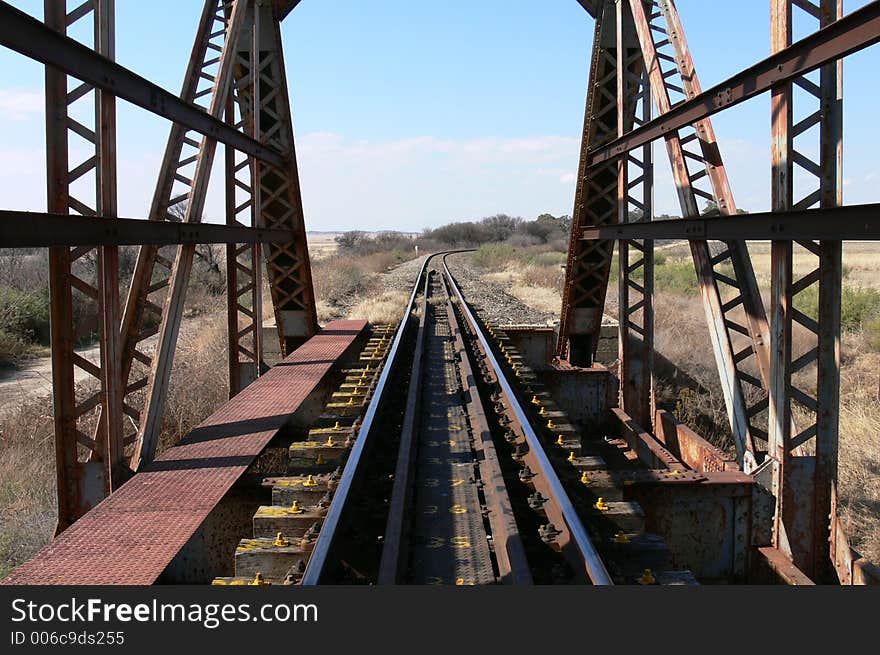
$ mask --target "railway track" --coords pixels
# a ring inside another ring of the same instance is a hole
[[[466,301],[451,272],[446,253],[429,257],[418,276],[401,324],[395,329],[376,326],[355,360],[341,367],[339,385],[305,439],[290,442],[286,473],[265,478],[262,485],[272,492],[272,504],[259,507],[253,518],[254,533],[240,542],[235,554],[235,576],[216,578],[214,584],[434,584],[443,585],[530,584],[695,584],[690,572],[672,570],[670,554],[660,537],[645,532],[645,517],[638,504],[624,499],[624,490],[634,477],[658,474],[644,467],[625,442],[595,431],[588,435],[570,420],[503,330],[483,322]],[[689,472],[669,455],[668,474],[686,478]]]

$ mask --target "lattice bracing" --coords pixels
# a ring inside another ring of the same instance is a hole
[[[773,371],[770,404],[770,426],[774,492],[777,503],[773,542],[809,575],[821,580],[833,576],[827,543],[832,542],[832,552],[838,552],[836,522],[840,340],[840,313],[842,272],[841,241],[786,241],[774,241],[771,250],[773,321],[772,335]],[[839,207],[842,203],[842,62],[838,61],[773,89],[773,210],[781,212],[816,207]],[[843,15],[840,1],[774,0],[772,21],[773,51],[790,46],[795,27],[806,24],[813,28],[829,26]],[[802,273],[804,262],[811,262]]]
[[[53,377],[56,429],[56,455],[58,462],[59,514],[58,531],[61,531],[124,480],[118,326],[120,312],[118,293],[118,247],[60,246],[49,249]],[[46,68],[47,148],[48,175],[47,206],[54,213],[116,217],[115,100],[108,92],[66,76],[62,71]],[[88,1],[68,12],[65,0],[45,0],[46,25],[65,35],[70,28],[89,23],[93,49],[111,60],[115,55],[113,0]],[[75,346],[96,336],[100,338],[100,357],[96,362],[75,351]],[[106,415],[100,429],[93,430],[97,410]]]
[[[653,380],[654,324],[653,294],[654,284],[654,243],[649,238],[618,241],[618,299],[620,407],[646,429],[652,426],[655,405]],[[653,165],[652,146],[647,145],[619,160],[618,196],[625,200],[619,204],[619,223],[651,221],[653,216]],[[618,77],[619,112],[618,131],[623,135],[626,118],[633,114],[636,127],[651,119],[652,110],[651,89],[641,61],[641,53],[637,50],[627,54],[626,62],[619,60]],[[621,34],[621,24],[628,14],[618,11],[618,29]]]
[[[579,165],[561,316],[557,356],[566,357],[572,364],[586,366],[591,365],[597,345],[611,265],[614,242],[609,240],[582,241],[579,232],[584,226],[613,224],[619,220],[617,192],[618,188],[618,168],[616,162],[608,162],[593,170],[588,170],[588,155],[590,149],[607,143],[617,136],[617,49],[614,4],[606,2],[596,24]],[[631,34],[625,44],[629,49],[637,45]]]
[[[767,430],[759,423],[767,408],[766,381],[769,375],[768,330],[765,314],[745,242],[731,241],[714,244],[704,241],[691,241],[690,245],[700,286],[716,362],[719,372],[732,431],[740,459],[747,470],[753,470],[763,455],[755,440],[767,441]],[[651,1],[631,0],[630,5],[660,116],[679,103],[702,93],[674,3],[668,0]],[[723,215],[735,215],[737,211],[711,123],[708,118],[666,135],[666,143],[683,217],[699,216],[701,199]]]

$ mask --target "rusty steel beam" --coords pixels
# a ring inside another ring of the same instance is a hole
[[[616,162],[608,162],[593,170],[588,170],[588,152],[591,147],[608,142],[617,136],[617,47],[615,9],[612,0],[603,0],[595,28],[588,90],[584,118],[580,157],[572,218],[572,225],[565,273],[559,334],[555,354],[576,366],[591,366],[597,347],[611,266],[613,241],[581,242],[578,231],[585,226],[618,222],[618,168]],[[639,53],[639,43],[631,31],[625,36],[628,54]],[[624,130],[631,130],[633,117],[630,116]]]
[[[262,374],[264,368],[262,328],[263,304],[262,250],[259,244],[236,243],[227,245],[227,349],[229,372],[229,393],[230,399]],[[226,213],[227,222],[231,224],[243,221],[255,226],[254,161],[245,155],[239,162],[237,152],[226,145],[224,161]],[[226,118],[228,122],[252,135],[254,130],[252,108],[242,100],[237,88],[227,98]],[[250,56],[243,58],[240,50],[236,86],[252,86],[254,77],[242,73],[249,67]],[[295,237],[290,232],[286,232],[288,242]],[[240,114],[236,123],[236,108]]]
[[[809,72],[852,53],[880,42],[880,0],[876,0],[815,33],[810,35],[713,87],[680,103],[652,121],[609,143],[598,144],[589,152],[589,167],[594,168],[631,150],[756,96],[768,91],[775,85],[791,81]]]
[[[748,255],[743,242],[727,241],[720,250],[712,251],[706,241],[691,240],[690,245],[731,429],[739,458],[748,473],[755,468],[760,457],[755,442],[755,437],[767,434],[752,423],[763,407],[761,400],[749,406],[744,382],[763,394],[762,382],[770,375],[766,318]],[[664,0],[646,5],[642,0],[630,0],[629,5],[660,116],[674,108],[673,93],[686,98],[700,93],[699,83],[674,4],[671,0]],[[722,214],[736,214],[736,208],[710,121],[706,119],[667,134],[665,140],[683,216],[687,218],[699,216],[698,197],[715,203]],[[744,370],[750,363],[754,360],[758,369],[758,376]],[[733,275],[723,272],[722,267],[728,264],[733,268]],[[710,189],[701,188],[697,183],[704,185],[708,179]]]
[[[291,232],[281,229],[252,228],[239,223],[230,225],[162,222],[131,218],[115,218],[110,225],[106,219],[111,216],[83,216],[9,210],[0,210],[0,242],[6,247],[104,246],[141,245],[218,244],[245,243],[288,243],[291,239]]]
[[[781,552],[777,548],[771,547],[758,547],[758,553],[764,565],[783,583],[792,586],[812,586],[816,584],[799,569]]]
[[[122,423],[122,393],[120,375],[118,251],[113,244],[97,248],[60,245],[50,248],[50,317],[58,499],[58,534],[126,480]],[[86,216],[83,220],[98,221],[111,230],[116,221],[116,139],[115,98],[107,91],[82,84],[68,93],[67,76],[60,70],[46,68],[47,207],[54,212],[60,230],[68,230],[81,219],[67,215],[72,210]],[[80,21],[90,23],[94,50],[113,59],[115,46],[114,0],[97,0],[80,11],[68,13],[65,0],[45,0],[46,29],[62,37],[72,25]],[[68,140],[72,130],[93,146],[82,162],[72,163]],[[82,339],[96,336],[99,341],[99,362],[91,362],[73,350]],[[71,106],[85,98],[93,99],[92,120],[87,125],[72,117]],[[89,416],[97,406],[106,418],[92,437],[86,434]],[[85,317],[74,323],[74,294],[82,294]],[[88,374],[87,382],[78,386],[75,382],[77,369]],[[74,196],[71,185],[81,178],[92,184],[78,185]],[[93,258],[94,266],[83,264]],[[86,218],[97,214],[103,218]]]
[[[601,6],[602,0],[577,0],[582,7],[591,17],[596,18],[598,12]]]
[[[275,11],[276,19],[280,21],[288,16],[301,2],[301,0],[275,0]],[[591,16],[595,18],[597,13],[597,8],[602,0],[577,0],[578,4]]]
[[[268,282],[282,354],[287,355],[317,332],[318,326],[295,149],[290,100],[287,85],[279,22],[275,19],[269,6],[259,3],[254,7],[252,67],[245,73],[253,76],[253,83],[238,87],[240,101],[252,107],[254,137],[259,141],[286,155],[286,165],[278,168],[255,160],[252,182],[256,224],[265,227],[291,230],[293,237],[288,244],[268,244],[264,251]]]
[[[280,21],[284,19],[300,4],[301,0],[274,0],[274,8],[276,20]]]
[[[143,245],[140,249],[130,285],[121,328],[123,339],[122,379],[127,382],[124,409],[132,424],[139,426],[142,418],[140,390],[148,385],[153,359],[147,340],[156,333],[155,325],[161,323],[173,262],[171,253],[162,253],[157,245]],[[198,138],[197,132],[172,122],[148,217],[152,222],[179,221],[185,217],[185,209],[193,198],[195,168],[206,140]],[[196,105],[211,100],[216,88],[213,67],[218,60],[217,53],[222,52],[225,39],[229,0],[205,0],[180,94],[184,102]],[[136,439],[139,427],[135,427],[130,439]],[[190,214],[191,218],[201,219]]]
[[[654,414],[654,381],[653,377],[654,323],[653,295],[654,287],[654,249],[652,240],[619,240],[618,245],[618,298],[619,406],[641,425],[650,427]],[[617,83],[617,135],[623,135],[628,125],[645,123],[652,117],[652,95],[639,50],[626,47],[627,37],[632,38],[635,30],[631,13],[620,3],[616,3],[617,53],[616,71]],[[653,156],[651,144],[646,144],[643,148],[618,161],[618,181],[617,196],[618,224],[638,224],[651,222],[653,218]]]
[[[841,239],[808,240],[805,236],[797,240],[773,240],[771,251],[771,296],[774,309],[771,334],[772,360],[771,391],[769,400],[772,489],[776,499],[773,545],[815,581],[839,581],[833,559],[836,552],[837,491],[842,267]],[[773,144],[772,206],[775,212],[801,211],[817,204],[827,213],[841,213],[842,191],[842,61],[836,60],[820,68],[819,83],[806,77],[780,83],[773,87],[771,100]],[[774,52],[788,48],[795,30],[795,9],[801,20],[818,20],[821,34],[842,21],[842,0],[820,0],[818,4],[803,0],[772,0],[771,38]],[[816,317],[806,315],[798,305],[797,298],[806,291],[819,291]],[[795,257],[813,263],[805,274],[794,266]],[[798,97],[801,111],[795,112],[794,83],[806,92]],[[807,155],[815,145],[816,130],[819,142],[818,162]],[[799,428],[794,430],[790,418],[798,415]],[[795,123],[794,115],[806,116]]]
[[[657,221],[644,224],[638,223],[588,227],[582,231],[581,239],[632,239],[733,240],[880,240],[880,203],[811,209],[785,212],[765,212],[732,216],[723,216]]]
[[[100,424],[103,430],[96,435],[103,444],[103,457],[96,448],[89,457],[94,461],[105,460],[106,492],[111,493],[127,479],[129,472],[124,462],[125,454],[123,419],[124,382],[121,376],[121,341],[119,333],[121,318],[118,245],[110,244],[99,247],[97,274],[102,399],[101,410],[105,420]],[[95,88],[96,176],[96,214],[114,220],[117,214],[116,100],[109,90]],[[97,0],[94,4],[94,35],[95,51],[111,60],[115,60],[115,0]]]
[[[195,253],[195,244],[185,244],[178,247],[171,269],[158,337],[147,387],[146,398],[132,457],[132,468],[136,470],[153,459],[158,442],[168,383],[170,378],[184,304]],[[208,112],[213,117],[220,117],[226,108],[228,95],[231,88],[239,38],[244,33],[247,19],[254,13],[250,0],[236,0],[227,15],[225,39],[217,70],[213,80],[214,86]],[[184,222],[197,222],[201,220],[217,143],[214,139],[204,136],[195,163],[195,170],[191,184],[192,188],[185,211]]]
[[[229,144],[269,164],[280,167],[287,164],[282,154],[229,127],[221,120],[209,115],[199,108],[70,38],[51,29],[36,19],[0,0],[0,44],[77,78],[100,89],[113,93],[120,98],[220,142]]]

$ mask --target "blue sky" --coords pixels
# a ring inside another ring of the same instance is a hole
[[[282,27],[308,229],[393,229],[410,230],[502,212],[529,217],[546,212],[571,213],[594,22],[574,0],[448,0],[442,3],[407,0],[303,0]],[[0,135],[0,188],[6,208],[45,210],[43,67],[0,47],[0,119],[6,124]],[[149,79],[178,92],[201,8],[201,0],[117,0],[117,60]],[[733,13],[729,3],[712,0],[678,0],[677,4],[704,89],[769,54],[769,0],[741,0]],[[769,207],[769,98],[765,95],[713,118],[738,205],[754,212]],[[876,202],[880,168],[875,162],[876,134],[868,114],[876,102],[875,77],[880,51],[876,47],[848,59],[845,68],[845,198],[847,203]],[[148,209],[169,123],[120,101],[119,114],[120,214],[143,217]],[[656,212],[678,213],[663,147],[657,147]],[[222,188],[212,183],[205,220],[222,222]],[[12,4],[41,19],[42,0],[15,0]],[[845,2],[846,13],[867,3],[863,0]]]

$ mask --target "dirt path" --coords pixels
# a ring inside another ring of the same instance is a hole
[[[45,356],[29,360],[21,368],[0,370],[0,415],[24,402],[52,394],[52,372],[51,357]],[[99,364],[100,350],[98,343],[88,346],[76,349],[77,353],[94,364]],[[207,316],[184,317],[181,326],[181,335],[188,333],[198,327]],[[79,384],[94,379],[90,374],[78,367],[74,367],[75,383]],[[148,355],[152,350],[159,336],[155,335],[145,341]]]

